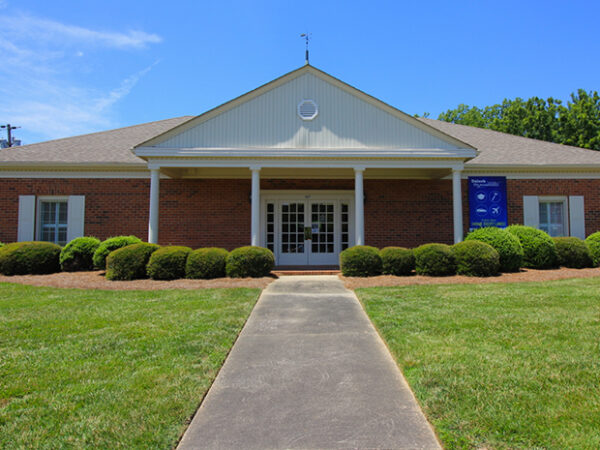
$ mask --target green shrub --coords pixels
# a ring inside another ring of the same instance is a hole
[[[147,278],[146,267],[152,253],[160,248],[157,244],[137,243],[116,249],[110,253],[106,259],[106,278],[110,280],[130,280]]]
[[[600,266],[600,230],[590,235],[586,238],[585,242],[590,252],[593,262],[593,266],[596,267]]]
[[[61,251],[59,260],[62,271],[80,271],[93,270],[93,257],[94,253],[100,244],[100,240],[93,237],[81,237],[72,240]]]
[[[473,231],[466,236],[465,241],[474,240],[484,242],[492,246],[498,252],[500,260],[500,272],[518,272],[521,266],[524,254],[523,249],[519,240],[516,236],[503,229],[495,227],[484,227]]]
[[[236,278],[251,277],[261,277],[269,275],[274,266],[274,256],[272,252],[265,248],[254,246],[247,246],[238,248],[229,253],[226,262],[226,272],[227,276]]]
[[[112,237],[107,239],[100,244],[94,253],[93,258],[93,263],[96,268],[101,269],[106,269],[106,259],[109,253],[115,250],[132,244],[141,243],[141,239],[134,236],[118,236],[116,237]]]
[[[345,250],[340,253],[340,268],[343,275],[353,277],[367,277],[381,275],[382,271],[382,259],[377,248],[369,246],[353,246]]]
[[[188,256],[185,271],[187,278],[196,279],[208,279],[225,277],[226,273],[226,264],[229,253],[225,249],[219,248],[203,248],[192,251]]]
[[[520,225],[511,225],[506,230],[518,238],[523,248],[524,253],[523,262],[523,267],[538,269],[549,269],[558,267],[558,257],[555,243],[549,235],[545,232],[532,227]]]
[[[558,265],[570,268],[581,268],[592,267],[593,263],[591,254],[588,247],[584,241],[576,237],[555,237],[553,240],[556,246],[558,257]]]
[[[473,240],[456,243],[452,248],[454,258],[456,263],[457,273],[461,275],[484,277],[491,276],[498,274],[500,263],[499,253],[490,245],[484,242]]]
[[[4,246],[4,245],[1,241],[0,244],[0,248]]]
[[[445,244],[431,243],[420,246],[414,249],[415,261],[415,267],[416,273],[420,275],[439,276],[447,276],[456,274],[456,265],[451,246]]]
[[[191,251],[191,248],[182,246],[166,246],[159,249],[152,253],[146,268],[148,277],[157,280],[170,280],[184,278],[187,258]]]
[[[60,272],[60,267],[59,259],[61,247],[55,244],[47,242],[35,242],[22,242],[7,244],[0,249],[0,273],[7,275],[46,274]]]
[[[413,250],[401,247],[387,247],[380,250],[380,255],[382,262],[382,273],[391,275],[402,276],[410,275],[415,268],[415,260]]]

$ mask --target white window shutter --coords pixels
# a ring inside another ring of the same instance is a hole
[[[73,195],[68,198],[67,218],[68,222],[67,227],[67,242],[68,242],[78,237],[84,236],[85,201],[85,196]]]
[[[18,230],[17,241],[21,242],[26,241],[33,241],[35,233],[35,195],[20,195],[19,198],[18,223]]]
[[[569,196],[569,213],[570,231],[570,235],[581,239],[585,239],[585,224],[584,201],[584,196]]]
[[[536,228],[539,228],[539,202],[537,196],[523,196],[523,201],[524,225],[529,226]]]

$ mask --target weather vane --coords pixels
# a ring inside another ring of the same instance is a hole
[[[311,37],[312,33],[303,33],[299,36],[305,39],[306,46],[305,55],[305,63],[308,64],[309,64],[309,41]]]

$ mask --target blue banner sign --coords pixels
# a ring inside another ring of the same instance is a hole
[[[469,187],[470,231],[478,228],[492,226],[503,228],[508,226],[507,209],[506,182],[506,177],[468,177]]]

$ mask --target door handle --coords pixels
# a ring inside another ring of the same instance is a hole
[[[312,231],[311,227],[304,227],[304,239],[307,240],[311,240],[312,238]]]

